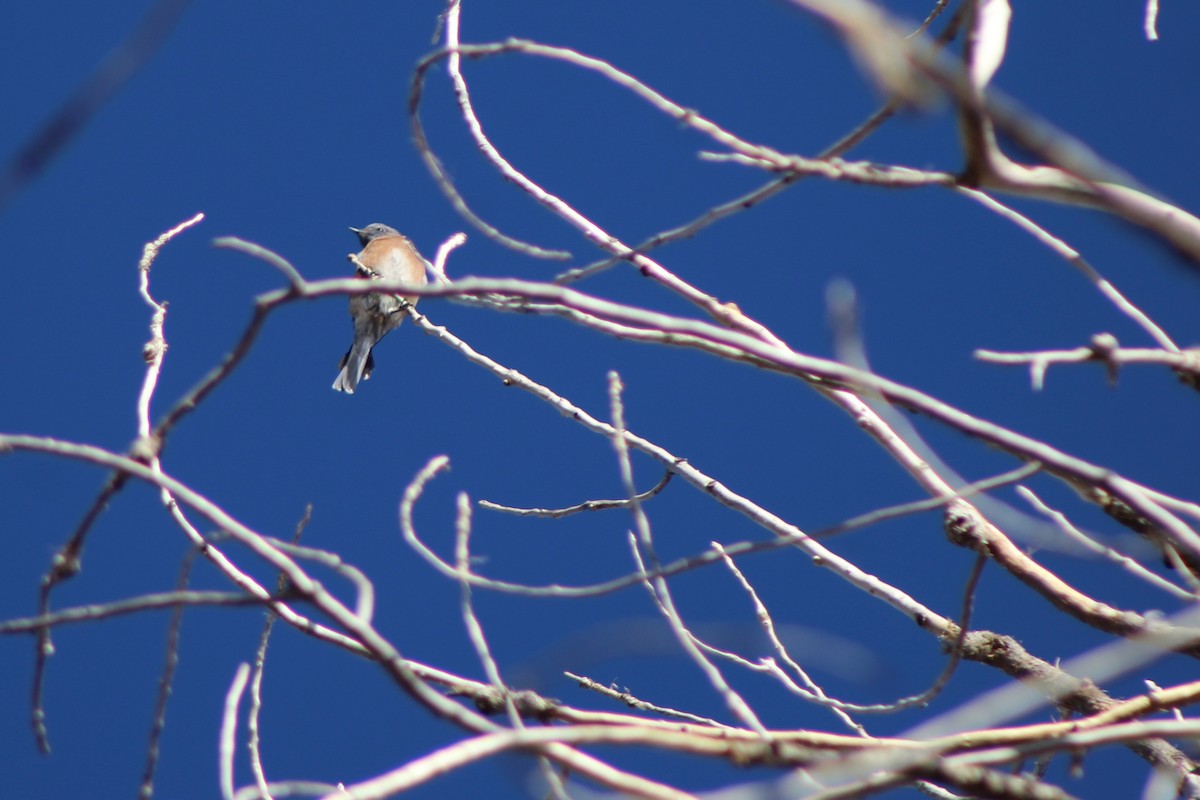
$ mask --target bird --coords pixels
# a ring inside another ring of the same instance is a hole
[[[339,364],[340,371],[332,386],[333,390],[353,394],[360,381],[368,378],[374,367],[373,348],[388,332],[401,324],[405,318],[404,307],[415,303],[417,298],[391,294],[374,293],[350,296],[349,309],[354,329],[353,343]],[[368,280],[402,281],[418,286],[425,286],[427,262],[417,251],[410,240],[395,229],[382,223],[373,223],[361,229],[351,227],[363,247],[357,258],[356,277]]]

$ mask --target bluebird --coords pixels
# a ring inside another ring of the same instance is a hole
[[[352,345],[340,362],[340,371],[332,386],[334,390],[353,394],[360,380],[368,379],[374,367],[373,348],[388,332],[401,324],[406,316],[403,310],[406,303],[416,303],[415,297],[375,293],[351,296],[348,310],[353,320],[354,336]],[[350,228],[358,237],[364,248],[358,255],[357,277],[368,280],[379,279],[405,282],[418,286],[426,284],[426,264],[409,239],[387,225],[374,223],[360,229]]]

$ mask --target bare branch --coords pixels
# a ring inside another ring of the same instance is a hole
[[[589,678],[566,671],[566,676],[578,682],[581,688],[590,690],[623,703],[631,708],[685,721],[727,730],[738,730],[715,720],[675,709],[663,707],[635,697],[627,691],[618,691],[610,686],[605,686]]]
[[[667,470],[659,483],[645,492],[635,495],[635,499],[609,500],[590,500],[568,507],[557,509],[529,508],[519,508],[501,505],[487,500],[478,501],[479,507],[520,516],[526,516],[550,518],[560,518],[583,512],[626,508],[633,502],[643,502],[655,496],[665,488],[670,481],[672,473]]]
[[[106,56],[104,60],[88,78],[77,88],[52,117],[17,151],[0,176],[0,211],[31,181],[36,178],[91,120],[145,65],[168,37],[190,4],[190,0],[158,0],[146,13],[136,29]]]
[[[250,664],[240,663],[225,699],[219,743],[219,782],[223,800],[234,800],[234,761],[236,746],[237,715],[241,700],[250,672]]]

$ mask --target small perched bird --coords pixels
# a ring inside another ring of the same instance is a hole
[[[340,371],[332,386],[334,390],[352,394],[360,381],[369,377],[374,367],[372,349],[388,332],[402,323],[406,315],[403,310],[406,303],[415,304],[417,298],[397,295],[373,293],[351,296],[348,310],[353,320],[354,336],[352,345],[340,362]],[[415,249],[409,239],[387,225],[374,223],[360,229],[350,228],[358,237],[364,249],[358,254],[357,277],[369,280],[403,281],[419,286],[426,284],[426,262]]]

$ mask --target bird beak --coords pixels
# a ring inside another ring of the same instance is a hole
[[[359,234],[361,231],[361,229],[355,228],[351,226],[349,229],[350,230],[356,234]]]

